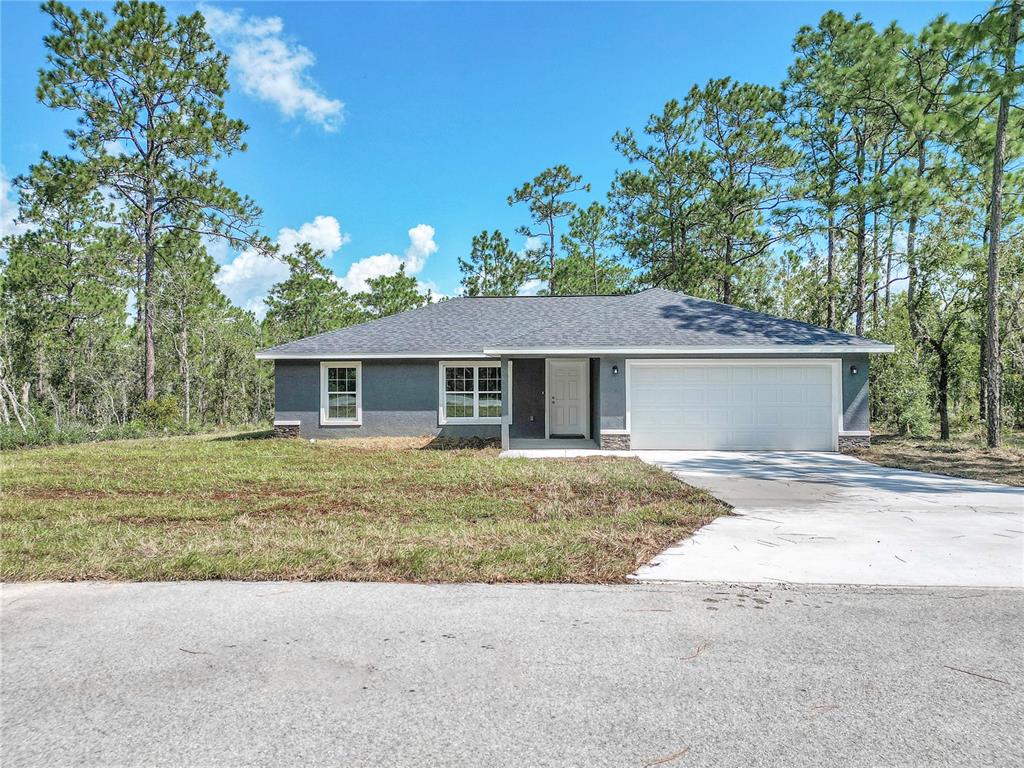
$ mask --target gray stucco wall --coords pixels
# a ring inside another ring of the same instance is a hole
[[[545,364],[542,358],[522,358],[513,360],[512,381],[512,423],[510,427],[510,438],[518,438],[543,439],[545,434],[545,409],[544,376]]]
[[[333,438],[353,436],[408,436],[429,435],[500,438],[500,425],[438,425],[438,361],[365,360],[362,364],[362,387],[363,424],[359,426],[319,426],[320,361],[277,361],[275,365],[275,419],[301,421],[300,435],[309,438]],[[544,360],[540,358],[517,358],[513,364],[512,389],[513,418],[509,433],[512,438],[544,438]],[[625,430],[625,358],[620,355],[591,359],[592,436],[597,438],[602,430]],[[865,431],[869,430],[868,385],[868,354],[842,356],[844,431]],[[857,375],[850,373],[851,366],[857,366]],[[618,366],[618,374],[611,374],[612,366]],[[758,356],[767,360],[773,356]]]
[[[869,430],[868,387],[868,354],[856,354],[842,356],[842,380],[844,431],[865,431]],[[600,358],[601,413],[601,428],[607,430],[620,430],[625,428],[626,395],[625,372],[625,357],[607,356]],[[814,359],[823,357],[819,355],[791,355],[786,358]],[[778,357],[767,355],[749,355],[753,359],[772,359]],[[699,357],[715,359],[728,356],[703,355]],[[614,376],[611,372],[612,366],[618,366],[619,374]],[[850,373],[851,364],[859,370],[856,375]],[[658,359],[654,356],[641,359]]]
[[[307,438],[335,438],[365,436],[405,436],[438,435],[449,437],[477,437],[500,438],[500,425],[438,425],[438,361],[366,360],[362,362],[362,422],[361,426],[319,425],[320,395],[320,361],[279,361],[275,365],[275,420],[301,420],[300,435]]]
[[[625,430],[626,395],[625,384],[625,358],[604,356],[598,359],[600,390],[601,394],[600,405],[600,428],[604,430]],[[612,373],[612,367],[617,365],[618,371],[617,375]]]
[[[869,357],[866,353],[856,355],[847,355],[842,358],[844,431],[868,431],[870,423],[868,374],[869,370]],[[857,367],[857,375],[851,374],[851,366]]]

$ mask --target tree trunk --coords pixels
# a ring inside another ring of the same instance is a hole
[[[154,337],[156,308],[153,287],[155,268],[156,235],[155,228],[155,202],[151,194],[147,196],[146,211],[146,221],[144,251],[144,387],[145,400],[152,402],[156,397],[155,364],[155,342]]]
[[[911,334],[916,340],[920,338],[916,309],[918,274],[918,266],[916,256],[916,236],[918,224],[918,217],[916,209],[909,217],[906,251],[908,270],[907,305]],[[924,137],[918,137],[918,159],[917,176],[919,180],[924,178],[926,170],[926,145]]]
[[[979,348],[978,381],[978,408],[979,420],[984,423],[987,418],[987,372],[985,358],[987,344],[986,335],[983,330],[979,336]]]
[[[555,274],[556,255],[555,234],[555,230],[554,219],[550,219],[548,223],[549,233],[549,291],[550,295],[556,295]]]
[[[187,324],[183,324],[181,335],[179,358],[179,368],[183,384],[183,414],[186,425],[190,424],[191,418],[191,377],[190,364],[188,358],[188,337]]]
[[[855,334],[859,336],[864,334],[865,296],[865,288],[866,272],[865,268],[866,244],[866,210],[862,204],[858,210],[858,217],[856,241],[856,261]]]
[[[1006,135],[1011,94],[1004,92],[999,101],[993,162],[989,236],[986,303],[986,333],[987,341],[985,358],[988,377],[987,384],[987,443],[990,448],[998,448],[1001,441],[1001,396],[1000,337],[998,305],[999,271],[999,251],[1002,221],[1003,176],[1006,152]],[[1020,0],[1013,0],[1010,9],[1007,40],[1005,72],[1008,77],[1014,73],[1020,13]]]
[[[834,290],[835,270],[835,210],[830,208],[828,216],[827,251],[826,294],[826,327],[835,328],[836,317],[835,294]]]
[[[861,198],[858,202],[857,213],[856,259],[855,334],[861,336],[864,331],[865,297],[866,224],[867,212],[866,205],[863,199],[864,192],[862,188],[859,192]],[[856,152],[857,183],[863,186],[866,164],[866,151],[862,141],[858,146]]]
[[[722,303],[727,304],[732,304],[732,286],[731,277],[732,255],[732,241],[731,237],[727,237],[724,258],[724,267],[722,281]]]
[[[947,352],[940,349],[938,353],[939,376],[938,381],[938,406],[940,425],[940,439],[947,442],[950,438],[948,397],[949,381],[949,357]]]

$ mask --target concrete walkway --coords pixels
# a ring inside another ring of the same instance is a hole
[[[637,571],[634,577],[640,580],[762,582],[879,585],[1024,587],[1024,489],[938,475],[885,468],[849,456],[827,453],[752,453],[645,451],[635,454],[668,470],[686,483],[706,489],[735,508],[736,516],[721,517]]]
[[[1020,766],[1024,759],[1024,689],[1023,591],[858,589],[687,585],[420,586],[392,584],[199,582],[150,584],[21,584],[2,587],[0,762],[5,768],[93,767],[97,768],[376,767],[406,768],[588,766],[692,768],[939,766]]]

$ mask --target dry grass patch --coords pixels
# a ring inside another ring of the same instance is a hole
[[[958,436],[948,441],[943,441],[933,438],[914,438],[890,435],[873,436],[871,447],[853,453],[858,457],[883,466],[929,472],[1024,487],[1024,435],[1017,433],[1008,435],[1003,448],[991,450],[986,447],[982,437],[975,435]]]
[[[302,441],[180,437],[67,446],[4,453],[0,476],[2,491],[0,579],[13,580],[325,579],[446,582],[617,582],[664,548],[729,510],[720,502],[635,459],[535,460],[498,458],[496,448],[440,450],[429,440]]]

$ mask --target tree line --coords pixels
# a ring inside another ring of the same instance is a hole
[[[944,438],[956,427],[986,422],[988,444],[997,446],[1003,425],[1024,428],[1024,237],[1021,230],[1022,80],[1018,63],[1021,0],[1003,0],[965,25],[939,16],[916,35],[833,12],[797,32],[787,77],[775,86],[714,79],[666,102],[639,130],[623,129],[610,139],[622,167],[601,197],[566,164],[548,168],[512,190],[506,202],[523,213],[522,249],[497,229],[481,231],[459,263],[465,295],[611,294],[658,286],[893,342],[898,352],[872,365],[874,418],[903,432],[926,433],[935,419]],[[118,2],[111,16],[50,1],[42,5],[53,24],[36,94],[43,105],[75,116],[68,155],[44,154],[16,183],[22,234],[5,238],[0,288],[0,421],[29,430],[33,424],[123,426],[140,420],[181,426],[265,421],[273,414],[270,366],[253,358],[258,348],[402,311],[432,300],[405,271],[372,280],[364,293],[348,294],[323,263],[324,254],[305,244],[283,253],[259,231],[261,211],[254,201],[224,185],[215,171],[219,159],[244,150],[245,125],[224,112],[228,59],[212,42],[200,12],[171,18],[157,2]],[[289,276],[270,290],[264,320],[231,304],[215,284],[217,266],[207,249],[215,239],[285,260]]]

